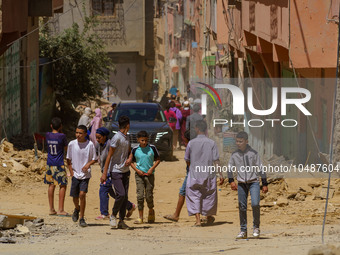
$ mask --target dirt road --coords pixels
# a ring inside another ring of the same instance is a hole
[[[28,178],[24,175],[13,177],[13,184],[0,187],[0,212],[10,214],[24,214],[44,218],[46,225],[53,229],[50,233],[34,234],[24,238],[17,238],[17,244],[0,244],[0,254],[98,254],[102,253],[111,254],[244,254],[307,254],[311,248],[321,245],[321,235],[324,204],[324,200],[313,200],[311,187],[307,184],[314,181],[321,183],[325,180],[311,180],[297,179],[274,183],[269,185],[269,193],[260,203],[267,206],[261,207],[261,239],[257,240],[253,239],[236,241],[235,237],[239,230],[239,224],[236,192],[230,190],[229,186],[219,188],[218,214],[213,226],[198,228],[193,228],[194,218],[188,217],[185,206],[178,223],[174,223],[164,220],[162,216],[173,212],[178,198],[178,191],[185,175],[184,151],[176,151],[175,155],[179,161],[167,162],[161,162],[156,172],[155,202],[156,224],[134,225],[133,222],[138,214],[134,212],[130,221],[125,222],[133,229],[129,230],[112,230],[109,226],[109,221],[98,221],[94,218],[99,215],[99,199],[98,194],[100,173],[98,164],[93,169],[93,176],[90,182],[85,215],[89,227],[81,228],[69,218],[53,216],[48,216],[47,185],[43,184],[42,175],[37,178]],[[340,197],[338,191],[330,201],[330,213],[327,219],[325,238],[325,243],[338,245],[340,241]],[[285,198],[289,191],[301,189],[305,191],[300,193],[306,195],[304,199],[289,200]],[[132,173],[130,182],[129,199],[135,203],[136,199],[134,175]],[[72,199],[67,195],[65,210],[71,213],[73,209]],[[251,227],[252,217],[251,210],[248,210],[248,223]],[[109,200],[111,208],[113,200]]]

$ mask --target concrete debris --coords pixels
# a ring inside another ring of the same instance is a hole
[[[5,183],[9,183],[13,184],[12,180],[7,176],[5,176],[4,178],[3,176],[3,180]]]
[[[327,197],[327,187],[323,186],[323,187],[317,189],[315,193],[314,200],[322,199],[326,199]],[[333,198],[335,192],[335,188],[331,187],[330,186],[329,193],[329,199]]]
[[[295,197],[294,200],[299,201],[305,201],[306,196],[302,194],[299,192],[298,192]]]
[[[287,201],[289,200],[283,197],[281,197],[276,201],[276,205],[280,207],[288,206],[289,202]]]
[[[5,237],[1,237],[0,239],[0,243],[12,243],[12,244],[17,242],[12,238]]]
[[[18,237],[20,237],[30,235],[30,231],[29,230],[26,226],[20,225],[18,225],[15,230],[16,230],[15,236],[16,235]]]
[[[307,185],[312,188],[320,187],[322,184],[318,182],[312,182]]]
[[[46,166],[47,154],[40,151],[38,151],[38,155],[39,159],[35,162],[35,154],[34,150],[24,150],[20,151],[16,150],[12,143],[5,141],[0,145],[0,189],[5,186],[9,184],[15,184],[20,181],[23,177],[32,179],[40,182],[44,179],[42,175],[46,172]]]

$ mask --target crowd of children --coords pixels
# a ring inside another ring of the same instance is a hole
[[[111,228],[129,229],[123,219],[131,216],[137,206],[128,200],[130,171],[130,166],[135,172],[137,199],[137,205],[139,214],[135,224],[144,224],[144,198],[148,207],[147,223],[155,223],[155,216],[153,194],[155,183],[155,171],[160,163],[160,156],[156,147],[148,142],[149,134],[145,131],[140,131],[137,135],[139,146],[131,148],[128,132],[130,128],[130,119],[126,116],[121,116],[118,121],[120,130],[109,140],[109,130],[98,125],[95,132],[96,144],[87,138],[87,127],[82,124],[76,127],[76,138],[67,144],[66,136],[62,133],[62,124],[60,118],[53,118],[51,122],[52,131],[46,134],[48,149],[47,169],[44,181],[48,186],[48,196],[50,208],[50,215],[71,216],[74,222],[79,221],[80,227],[86,227],[85,217],[86,196],[91,175],[91,166],[98,161],[100,165],[102,173],[99,192],[100,204],[100,215],[95,219],[99,220],[109,218]],[[196,104],[193,108],[193,114],[187,116],[186,129],[182,140],[186,148],[184,158],[187,164],[186,176],[180,191],[176,211],[172,214],[164,216],[165,219],[177,222],[185,200],[186,200],[188,213],[196,217],[195,227],[200,227],[204,223],[208,225],[214,223],[217,210],[217,177],[220,178],[220,186],[225,181],[221,173],[215,173],[208,171],[196,171],[198,169],[219,164],[219,154],[216,143],[207,137],[207,124],[199,113],[200,107]],[[262,182],[262,192],[268,192],[266,176],[261,170],[261,161],[257,152],[248,145],[248,136],[246,132],[239,132],[236,137],[236,143],[238,150],[233,153],[229,161],[229,169],[234,166],[237,170],[237,184],[235,183],[233,173],[228,171],[228,179],[232,190],[238,190],[238,199],[241,231],[236,238],[247,238],[247,199],[250,192],[253,214],[253,236],[257,238],[260,234],[260,178]],[[69,172],[68,176],[72,177],[70,196],[73,197],[74,209],[72,216],[63,210],[67,183],[67,176],[64,164],[64,152],[67,148],[66,160]],[[181,126],[177,121],[182,114],[176,107],[172,100],[166,107],[165,114],[170,125],[175,129]],[[56,184],[60,186],[58,212],[54,207],[54,192]],[[257,166],[261,171],[241,171],[246,166]],[[109,213],[109,195],[115,199],[111,215]],[[201,219],[202,214],[205,218]]]

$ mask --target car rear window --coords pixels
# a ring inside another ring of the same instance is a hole
[[[114,121],[118,121],[119,118],[124,115],[129,117],[130,121],[151,122],[166,122],[166,117],[165,119],[164,113],[156,108],[120,108],[116,109],[115,114],[113,118]]]

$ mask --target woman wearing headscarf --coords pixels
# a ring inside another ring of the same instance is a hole
[[[80,118],[78,123],[78,127],[79,125],[83,125],[87,127],[88,128],[89,128],[91,123],[90,116],[90,115],[92,112],[91,108],[87,107],[86,107],[84,112],[83,114]]]
[[[175,128],[173,131],[173,146],[175,150],[177,147],[178,136],[179,136],[181,126],[180,125],[182,117],[182,114],[180,110],[175,106],[175,102],[171,101],[169,104],[170,106],[170,110],[174,112],[175,113],[177,118]]]
[[[97,141],[96,140],[96,130],[102,126],[102,117],[101,110],[98,108],[96,108],[95,111],[95,116],[91,122],[91,130],[90,139],[96,146]]]
[[[109,130],[104,127],[101,127],[96,130],[96,138],[97,144],[95,145],[96,149],[96,153],[98,157],[98,162],[101,168],[101,172],[103,172],[105,163],[107,158],[110,147],[111,142],[109,138],[109,134],[110,134]],[[112,187],[112,183],[110,175],[108,175],[106,182],[100,185],[99,193],[100,203],[100,215],[95,220],[109,219],[110,215],[108,211],[109,201],[109,194],[113,198],[115,198],[115,194]],[[130,217],[136,208],[135,204],[128,201],[127,208],[127,213],[126,217]]]

